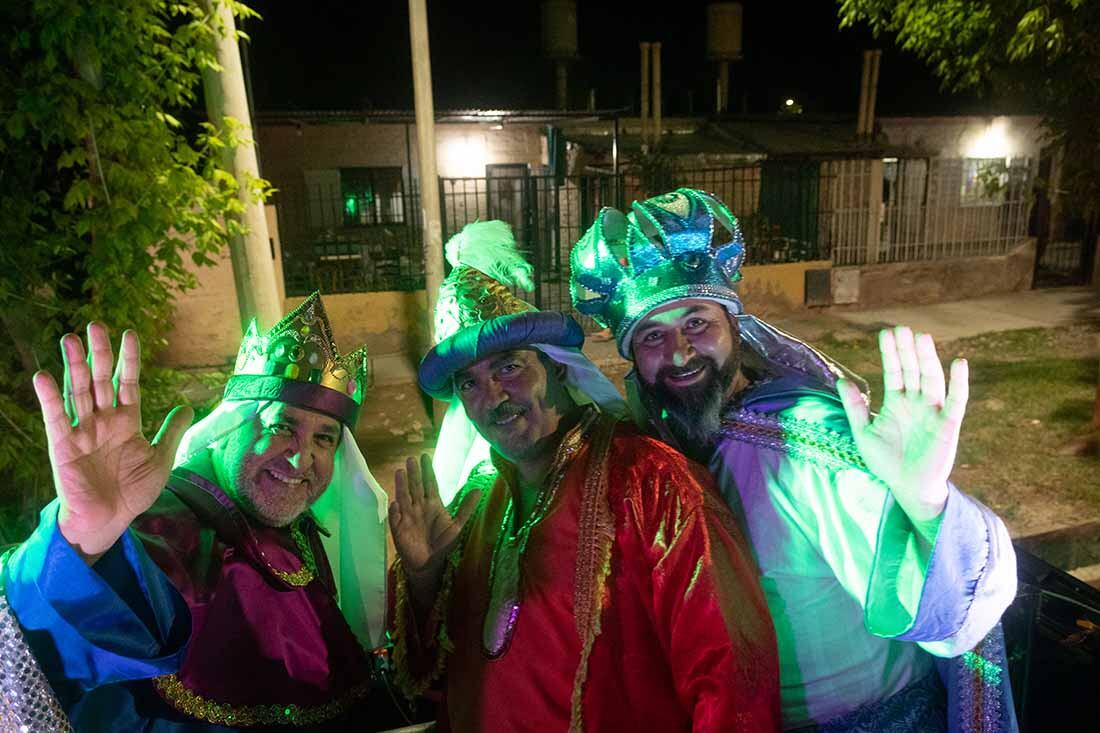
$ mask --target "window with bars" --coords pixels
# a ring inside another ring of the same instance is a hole
[[[402,169],[398,167],[382,167],[339,168],[340,187],[343,223],[346,227],[405,223],[404,188]]]

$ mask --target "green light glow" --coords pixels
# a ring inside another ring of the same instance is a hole
[[[968,651],[962,655],[962,659],[965,665],[970,669],[979,673],[984,684],[995,686],[1000,685],[1003,671],[999,665],[993,663],[977,654],[972,651]]]

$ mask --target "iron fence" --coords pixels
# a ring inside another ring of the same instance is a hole
[[[556,177],[552,175],[469,177],[440,179],[443,241],[467,224],[477,220],[500,219],[511,225],[519,248],[526,254],[534,269],[535,292],[520,295],[541,309],[572,310],[569,289],[569,252],[591,224],[602,207],[616,205],[621,194],[621,177],[598,175]],[[595,327],[594,323],[575,314],[589,328]]]
[[[338,184],[310,184],[283,186],[276,195],[286,292],[288,296],[306,295],[319,288],[325,294],[398,290],[407,291],[425,288],[419,194],[415,180],[402,179],[398,189],[383,197],[347,196]]]
[[[727,204],[740,220],[746,243],[748,265],[827,259],[838,265],[902,262],[1005,253],[1027,236],[1029,197],[1033,173],[1029,161],[977,161],[968,159],[854,160],[768,160],[728,167],[664,171],[663,189],[686,185],[712,192]],[[316,182],[282,187],[277,198],[287,294],[300,296],[318,288],[327,293],[423,289],[424,283],[421,219],[416,181],[403,176],[398,184],[391,182],[383,195],[357,195],[352,201],[340,187]],[[511,224],[518,244],[533,264],[536,292],[525,295],[539,308],[569,311],[569,252],[603,206],[623,206],[661,191],[647,190],[653,182],[636,169],[621,175],[500,175],[439,179],[443,241],[473,220],[500,219]],[[1069,268],[1070,249],[1052,244],[1043,255],[1052,268]]]
[[[1066,277],[1073,277],[1078,275],[1081,269],[1082,251],[1081,241],[1057,241],[1046,244],[1038,263],[1039,267],[1047,272]]]
[[[738,219],[744,237],[747,264],[771,264],[819,259],[823,256],[817,236],[820,205],[817,199],[819,172],[817,163],[802,161],[761,161],[761,162],[716,168],[677,168],[663,172],[658,183],[638,169],[627,171],[624,180],[624,200],[627,204],[679,187],[696,188],[713,194],[726,204]]]

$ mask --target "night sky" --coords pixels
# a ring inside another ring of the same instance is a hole
[[[971,94],[953,96],[941,91],[938,81],[920,61],[884,40],[875,42],[867,29],[838,30],[837,4],[826,0],[746,0],[743,4],[743,60],[731,66],[731,110],[759,114],[774,113],[788,96],[797,99],[807,114],[856,116],[863,48],[883,48],[877,105],[879,115],[991,112],[990,103]],[[245,26],[253,40],[250,51],[255,103],[257,110],[330,109],[413,109],[407,4],[406,0],[312,0],[308,4],[290,0],[253,0],[252,4],[265,18]],[[541,53],[540,2],[533,0],[469,2],[428,0],[433,81],[436,109],[485,108],[548,109],[554,105],[554,70]],[[589,88],[595,88],[598,108],[638,107],[639,40],[662,41],[665,116],[689,113],[689,98],[697,114],[711,111],[715,74],[705,55],[705,0],[679,0],[664,3],[660,12],[643,12],[637,3],[579,1],[578,8],[579,59],[570,68],[570,103],[574,108],[586,106]]]

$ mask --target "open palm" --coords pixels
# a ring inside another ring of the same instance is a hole
[[[137,336],[131,330],[123,334],[117,370],[112,371],[113,359],[106,327],[93,323],[88,326],[89,359],[78,336],[69,333],[61,340],[65,366],[64,399],[51,375],[40,371],[34,378],[34,386],[43,411],[55,484],[60,501],[59,527],[64,537],[87,559],[93,560],[111,547],[133,519],[151,506],[165,485],[177,446],[191,419],[191,409],[178,407],[170,413],[152,444],[141,432],[139,373],[140,354]]]
[[[872,418],[857,388],[848,381],[838,386],[856,445],[869,470],[887,485],[910,518],[918,522],[932,520],[941,513],[947,497],[947,481],[953,466],[968,395],[968,370],[965,360],[956,360],[951,367],[951,384],[948,392],[943,371],[932,338],[925,333],[915,336],[906,326],[880,332],[880,346],[884,376],[884,401],[880,412]]]
[[[464,498],[455,515],[451,515],[441,501],[429,456],[423,455],[419,463],[411,457],[406,461],[406,470],[397,470],[395,477],[395,500],[390,507],[390,525],[395,547],[407,572],[413,575],[422,574],[434,575],[441,570],[445,559],[457,541],[463,527],[475,509],[479,493],[472,492]]]

